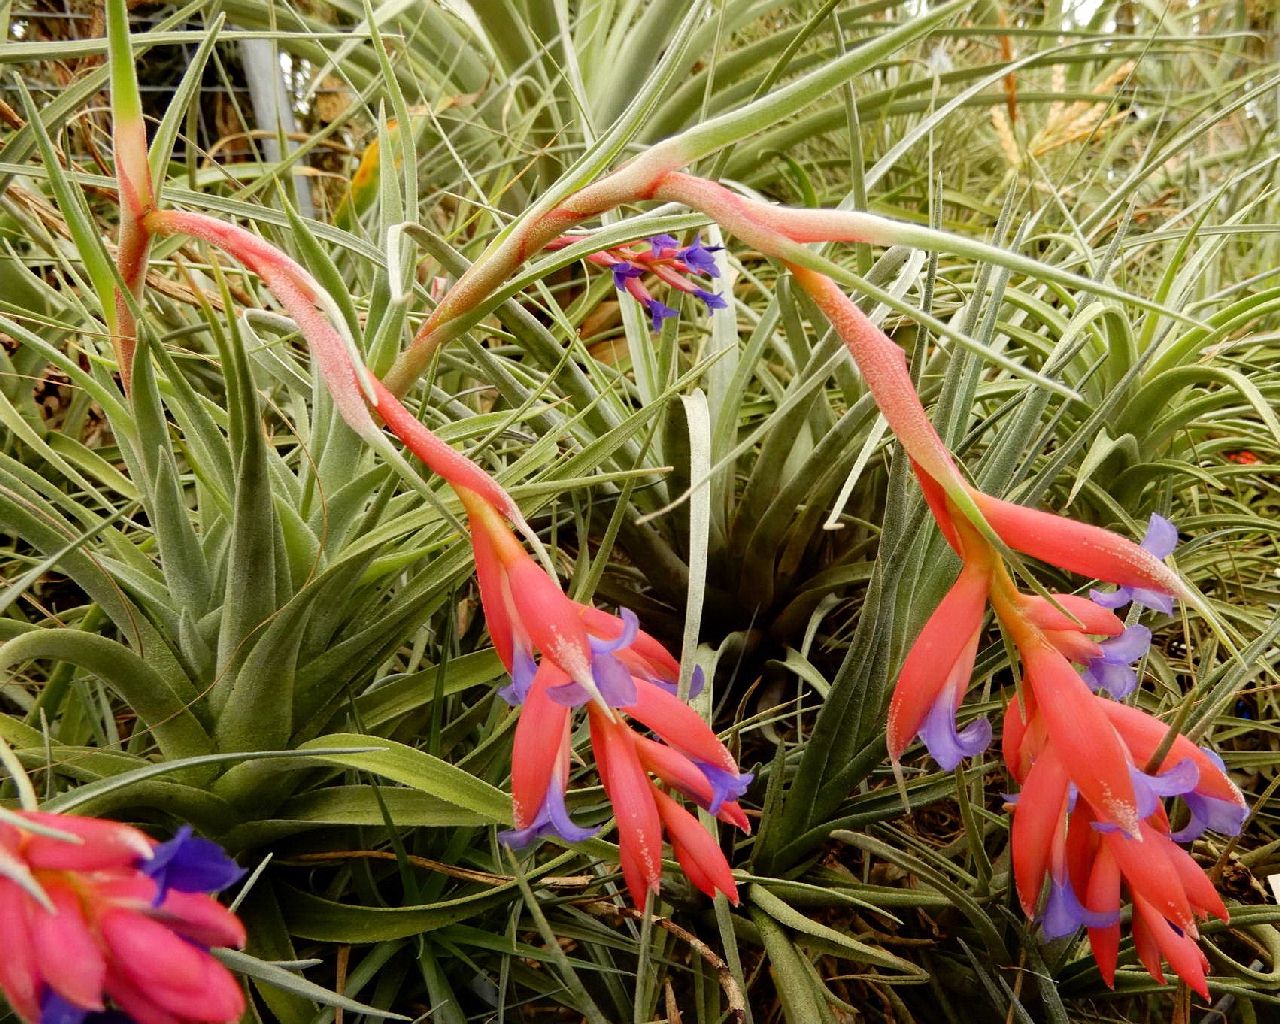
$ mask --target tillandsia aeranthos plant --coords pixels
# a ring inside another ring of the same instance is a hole
[[[1160,981],[1163,961],[1191,987],[1206,996],[1206,962],[1197,942],[1202,918],[1228,916],[1204,869],[1181,846],[1208,831],[1234,835],[1246,820],[1246,802],[1215,755],[1124,699],[1140,691],[1138,667],[1153,637],[1147,625],[1114,614],[1131,603],[1167,615],[1177,600],[1200,610],[1200,599],[1167,564],[1177,530],[1156,516],[1143,543],[986,493],[933,426],[904,351],[849,295],[865,285],[812,246],[828,243],[957,254],[1108,301],[1134,301],[1099,276],[1079,275],[953,234],[863,212],[774,206],[753,191],[687,170],[847,82],[857,68],[962,10],[959,0],[895,28],[740,107],[626,155],[648,102],[643,90],[577,166],[524,194],[525,181],[502,198],[527,206],[442,294],[407,348],[395,358],[384,343],[371,358],[327,270],[303,247],[297,259],[227,218],[180,207],[159,185],[164,153],[149,155],[122,3],[109,3],[115,168],[120,208],[113,301],[103,307],[124,390],[144,406],[150,382],[145,283],[152,249],[178,238],[193,239],[230,257],[256,279],[300,329],[334,409],[353,432],[422,492],[433,495],[400,456],[394,436],[452,489],[465,519],[484,625],[507,680],[490,719],[511,730],[510,807],[487,783],[473,788],[481,824],[501,823],[498,841],[516,850],[546,839],[618,865],[634,905],[650,912],[681,889],[664,884],[663,837],[690,884],[712,897],[725,944],[738,926],[765,950],[785,1001],[811,985],[785,934],[793,932],[909,977],[909,964],[816,923],[782,902],[777,892],[813,898],[794,875],[815,865],[805,790],[786,755],[769,770],[760,844],[716,831],[716,819],[751,834],[743,801],[754,779],[691,703],[710,680],[639,626],[657,632],[643,595],[614,584],[605,609],[566,594],[519,486],[499,480],[431,432],[404,404],[434,360],[459,359],[453,345],[515,294],[532,262],[581,259],[609,276],[629,317],[669,340],[683,296],[706,308],[696,325],[722,335],[734,294],[718,280],[728,256],[750,249],[769,263],[801,315],[826,323],[848,350],[873,403],[902,449],[942,537],[961,564],[958,577],[905,655],[883,730],[890,765],[906,798],[913,799],[909,751],[916,737],[961,786],[969,763],[990,746],[993,730],[984,717],[961,724],[990,606],[1017,679],[1007,698],[1000,745],[1012,785],[1011,875],[1021,908],[1049,940],[1086,932],[1101,978],[1112,986],[1124,952],[1125,912],[1136,958]],[[205,693],[193,686],[188,717],[157,714],[160,742],[198,757],[229,757],[249,748],[263,703],[228,699],[234,680],[248,632],[222,642]],[[21,1014],[31,1020],[98,1012],[109,1003],[142,1021],[149,1009],[117,978],[115,932],[104,946],[104,983],[29,971],[0,978]],[[256,791],[254,765],[239,765],[214,785],[214,796],[240,810],[257,799],[274,809],[290,792],[278,776]],[[337,689],[327,698],[282,692],[285,723],[262,724],[273,748],[308,745],[320,729],[293,708],[335,703]],[[402,782],[416,748],[388,745],[348,752],[336,764]],[[1042,588],[1018,555],[1118,588],[1084,596]],[[595,228],[594,220],[656,203],[680,227]],[[327,938],[319,895],[293,893],[304,937]],[[994,363],[1074,402],[1072,389],[1002,354],[987,352]],[[617,825],[605,832],[587,786],[575,792],[574,777],[599,779]],[[9,895],[22,923],[38,919],[40,898],[24,888]],[[282,628],[302,629],[306,616],[282,600],[265,612]],[[412,919],[437,928],[458,920],[442,898]],[[78,919],[89,933],[117,907],[94,897]],[[972,347],[968,331],[920,316],[933,333]],[[362,827],[394,818],[378,794],[378,813],[342,811]],[[173,626],[190,643],[211,621],[204,612]],[[371,940],[393,935],[372,910],[362,921]],[[441,973],[424,958],[425,985],[436,1002]],[[278,912],[268,905],[263,941],[279,938]],[[833,807],[843,796],[838,774],[819,796]],[[240,1010],[229,998],[205,1011],[225,1020]],[[428,861],[392,843],[400,868]],[[296,550],[302,533],[287,519],[281,532]],[[866,284],[868,297],[892,306],[893,295]],[[1162,298],[1146,309],[1179,323]],[[790,1019],[820,1019],[791,1001]],[[197,948],[190,977],[212,962]],[[392,257],[403,252],[404,235],[387,239]],[[672,68],[683,58],[673,47],[659,61]],[[396,108],[402,144],[412,121]],[[226,927],[211,944],[239,945]],[[748,872],[738,871],[749,849],[759,857]],[[432,721],[433,742],[453,723]]]
[[[909,654],[889,712],[888,747],[895,764],[917,732],[947,769],[985,748],[992,731],[982,720],[958,731],[954,718],[968,685],[987,599],[1022,657],[1026,681],[1005,725],[1005,747],[1014,776],[1027,786],[1015,812],[1015,865],[1023,908],[1033,914],[1047,872],[1051,875],[1045,930],[1055,936],[1087,924],[1106,979],[1114,974],[1120,879],[1125,879],[1133,899],[1139,955],[1156,976],[1161,954],[1203,994],[1203,960],[1186,949],[1196,936],[1194,913],[1225,913],[1184,853],[1173,845],[1161,797],[1186,796],[1198,826],[1237,831],[1244,818],[1244,799],[1210,758],[1178,737],[1152,775],[1136,765],[1154,728],[1137,711],[1117,721],[1069,664],[1073,659],[1116,697],[1133,688],[1127,665],[1141,654],[1141,633],[1067,595],[1020,595],[1001,556],[1004,546],[1163,601],[1186,590],[1157,557],[1171,547],[1162,537],[1143,547],[1100,529],[1000,500],[970,486],[931,424],[913,386],[904,355],[812,260],[804,242],[947,245],[947,238],[861,213],[786,209],[762,203],[680,170],[720,144],[715,121],[653,147],[614,173],[531,211],[467,271],[432,312],[384,386],[368,374],[351,339],[338,336],[333,302],[305,269],[250,234],[202,214],[162,210],[155,205],[138,107],[116,104],[116,163],[122,200],[121,278],[135,300],[151,236],[181,233],[212,243],[258,274],[303,330],[340,413],[361,436],[382,445],[371,409],[428,465],[455,487],[468,513],[484,609],[499,655],[513,678],[506,699],[524,707],[514,753],[515,827],[504,839],[517,846],[549,833],[574,842],[593,833],[572,823],[565,806],[570,707],[586,705],[599,769],[617,816],[623,873],[637,903],[659,886],[658,837],[665,826],[682,866],[701,889],[738,897],[722,852],[692,818],[649,780],[650,772],[700,805],[746,829],[737,801],[750,781],[698,716],[674,694],[679,668],[626,610],[618,618],[569,600],[509,530],[507,520],[529,531],[515,503],[474,465],[440,444],[397,399],[441,343],[538,249],[569,245],[564,229],[631,201],[657,200],[687,205],[786,267],[843,339],[886,420],[906,449],[938,526],[964,563],[958,580]],[[685,275],[714,268],[704,247],[659,235],[649,251],[613,248],[591,256],[646,308],[656,330],[673,313],[638,281],[645,272],[718,308],[724,300],[686,282]],[[120,358],[128,358],[133,323],[123,294],[117,307]],[[634,734],[626,717],[654,731],[661,743]],[[117,64],[117,93],[131,91]],[[1158,534],[1172,528],[1153,519]]]

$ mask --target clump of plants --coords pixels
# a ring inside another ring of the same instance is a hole
[[[1254,883],[1268,860],[1270,678],[1276,629],[1268,460],[1279,439],[1269,270],[1219,277],[1275,204],[1257,84],[1213,81],[1193,118],[1147,118],[1141,55],[1098,42],[1133,11],[1104,4],[1086,26],[1055,10],[1017,28],[975,3],[759,11],[735,5],[653,5],[611,26],[603,5],[520,4],[504,15],[426,8],[416,26],[367,7],[336,68],[376,131],[329,224],[297,213],[298,169],[316,138],[238,184],[180,171],[173,149],[227,28],[223,13],[194,7],[208,25],[160,122],[147,124],[135,66],[155,34],[132,34],[124,0],[107,2],[107,64],[44,111],[23,85],[5,151],[49,192],[45,202],[11,174],[9,214],[48,266],[8,244],[15,297],[2,308],[12,378],[56,372],[73,391],[57,427],[10,389],[0,505],[16,576],[0,626],[0,661],[11,673],[0,743],[14,805],[0,810],[0,992],[27,1024],[370,1018],[660,1020],[1083,1020],[1204,1005],[1251,1022],[1276,1000],[1274,915]],[[112,176],[101,182],[67,154],[62,120],[105,83]],[[316,16],[294,15],[265,38],[314,64],[334,41]],[[1256,139],[1179,186],[1186,207],[1166,209],[1179,165],[1228,129]],[[1176,54],[1207,25],[1179,15],[1149,38]],[[1102,177],[1048,162],[1075,145],[1112,163]],[[431,86],[425,107],[405,95],[418,71]],[[951,155],[939,143],[965,135],[981,153]],[[480,78],[479,54],[497,56],[503,79]],[[984,32],[999,40],[998,59],[972,51]],[[1047,76],[1050,99],[1018,89]]]

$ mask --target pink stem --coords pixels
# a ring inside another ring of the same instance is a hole
[[[118,237],[117,265],[126,288],[136,301],[141,299],[152,235],[145,224],[145,218],[154,208],[155,203],[147,152],[145,126],[140,118],[118,120],[113,135],[113,150],[119,194],[120,219]],[[130,304],[117,287],[112,341],[125,393],[131,392],[133,358],[136,346],[137,326]]]
[[[323,315],[316,306],[329,296],[306,270],[285,254],[245,229],[196,212],[173,210],[152,210],[143,220],[145,227],[159,235],[179,233],[203,240],[226,252],[259,276],[300,328],[310,347],[340,415],[359,434],[367,440],[379,438],[381,433],[371,417],[358,375],[364,368],[357,365],[350,342],[340,334],[331,319],[337,320],[337,310],[327,309]]]
[[[368,373],[353,346],[334,326],[340,316],[324,288],[296,261],[247,230],[199,213],[170,210],[150,212],[143,223],[157,234],[182,233],[205,241],[224,251],[258,275],[303,332],[339,412],[347,423],[369,441],[383,438],[369,411],[370,403],[385,423],[429,468],[461,493],[477,493],[524,532],[529,530],[514,499],[479,466],[435,436],[381,382]]]
[[[949,450],[938,434],[919,398],[902,349],[891,341],[829,277],[792,264],[789,269],[794,278],[819,307],[845,343],[877,405],[904,448],[918,466],[946,490],[967,490],[967,485]]]

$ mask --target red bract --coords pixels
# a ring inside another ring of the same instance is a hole
[[[1044,697],[1039,695],[1026,719],[1022,702],[1012,701],[1006,716],[1004,753],[1014,775],[1022,784],[1014,806],[1012,836],[1014,874],[1021,903],[1030,916],[1037,911],[1046,877],[1050,884],[1042,918],[1046,937],[1059,937],[1086,926],[1099,971],[1108,985],[1113,985],[1120,940],[1119,914],[1126,891],[1133,907],[1133,934],[1139,959],[1153,976],[1162,981],[1161,957],[1195,990],[1205,997],[1207,962],[1196,944],[1197,922],[1211,915],[1227,921],[1227,910],[1204,871],[1177,842],[1198,836],[1206,827],[1232,834],[1238,832],[1247,813],[1244,800],[1214,755],[1178,735],[1154,776],[1130,767],[1140,820],[1135,835],[1126,835],[1076,787],[1044,714]],[[1168,728],[1142,711],[1096,696],[1089,697],[1120,741],[1131,764],[1146,764],[1165,736]],[[1179,797],[1190,813],[1191,824],[1181,832],[1172,834],[1162,798]]]
[[[1038,632],[1014,636],[1023,662],[1025,677],[1044,721],[1049,745],[1056,749],[1072,781],[1085,799],[1089,800],[1103,819],[1114,824],[1127,834],[1136,835],[1139,821],[1136,796],[1131,775],[1133,765],[1126,749],[1092,694],[1068,661]]]
[[[605,791],[615,809],[622,871],[635,905],[643,907],[648,893],[658,891],[662,872],[661,861],[662,836],[664,827],[678,860],[690,881],[709,896],[721,891],[734,905],[739,901],[735,882],[719,845],[700,823],[652,782],[637,748],[642,740],[623,722],[610,716],[595,703],[588,706],[592,745]]]
[[[32,828],[53,829],[59,834],[40,834],[7,822],[0,825],[0,987],[17,1014],[30,1024],[42,1020],[74,1021],[105,1008],[108,998],[139,1024],[234,1021],[244,1012],[245,1000],[237,980],[207,951],[214,946],[244,947],[245,933],[239,920],[207,894],[206,885],[222,887],[242,874],[211,842],[191,838],[188,830],[171,843],[158,845],[130,826],[83,817],[35,812],[17,812]]]
[[[1148,588],[1174,595],[1181,595],[1184,589],[1178,577],[1151,551],[1112,532],[1067,518],[1009,502],[972,490],[972,496],[987,523],[1009,547],[1054,565],[1088,577],[1131,587]]]
[[[957,732],[954,719],[971,677],[991,580],[991,560],[978,557],[966,563],[957,581],[938,606],[913,644],[901,669],[888,712],[887,737],[889,756],[897,763],[914,737],[919,733],[939,765],[949,770],[986,747],[991,735],[990,726],[983,719]]]

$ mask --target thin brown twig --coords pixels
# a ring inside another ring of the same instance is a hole
[[[655,915],[651,917],[651,924],[661,928],[688,945],[714,970],[727,1000],[729,1019],[738,1022],[745,1021],[746,1015],[744,995],[738,987],[726,962],[709,946],[695,935],[667,918]],[[615,914],[635,919],[642,919],[645,915],[638,909],[601,900],[593,900],[581,905],[583,909]]]
[[[351,949],[350,945],[341,945],[337,950],[335,970],[335,993],[343,996],[346,984]],[[334,1024],[344,1024],[344,1009],[340,1006],[335,1008]]]
[[[444,874],[458,879],[496,885],[513,884],[517,880],[512,876],[463,868],[415,855],[406,855],[405,860],[414,866]],[[399,859],[393,851],[364,850],[360,851],[330,851],[301,854],[290,858],[283,863],[304,862],[308,863],[360,859],[384,860],[395,861]],[[587,887],[597,880],[593,875],[551,876],[538,879],[538,885],[560,889],[579,889]]]

